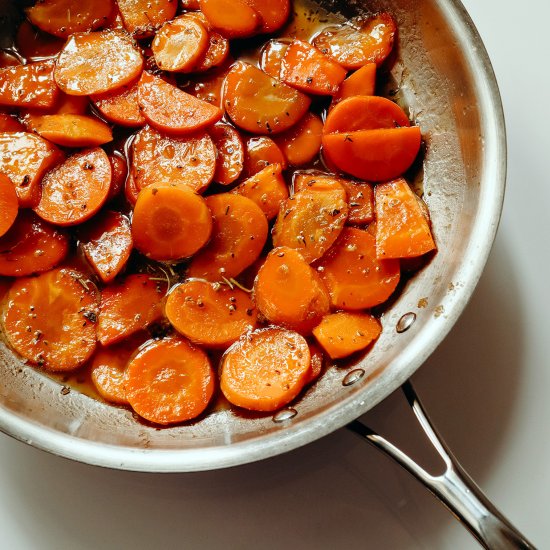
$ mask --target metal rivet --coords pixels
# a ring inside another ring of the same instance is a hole
[[[413,312],[408,312],[401,317],[397,323],[396,328],[397,333],[403,333],[410,329],[416,320],[416,314]]]
[[[297,409],[291,408],[287,408],[279,411],[274,415],[272,420],[276,423],[280,423],[288,421],[294,418],[298,413]]]
[[[361,369],[355,369],[351,371],[344,377],[344,378],[342,382],[343,386],[350,386],[362,379],[365,374],[365,370]]]

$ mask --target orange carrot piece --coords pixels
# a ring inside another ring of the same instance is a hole
[[[212,231],[212,217],[204,199],[189,188],[184,186],[172,187],[163,187],[151,186],[140,191],[134,210],[132,221],[132,233],[135,247],[142,253],[152,259],[160,261],[170,261],[179,260],[190,257],[203,247],[209,239]]]
[[[216,68],[204,75],[199,75],[196,77],[191,79],[190,84],[186,89],[186,91],[197,98],[209,103],[220,108],[223,108],[223,89],[226,76],[229,71],[227,68],[220,67]]]
[[[376,63],[368,63],[357,70],[343,81],[338,91],[335,95],[332,104],[335,105],[341,101],[350,97],[357,96],[372,96],[375,94],[376,78]]]
[[[194,72],[203,72],[221,66],[227,59],[229,55],[229,40],[217,32],[213,30],[210,24],[202,12],[198,11],[185,13],[184,17],[194,18],[200,22],[208,32],[208,45],[206,50],[202,57],[196,64],[193,69]]]
[[[230,192],[239,194],[250,199],[258,205],[265,215],[268,220],[274,219],[280,210],[280,206],[289,196],[287,185],[282,175],[282,168],[280,164],[274,164],[267,167],[243,182]]]
[[[25,132],[25,127],[15,118],[16,117],[6,113],[0,112],[0,133],[9,132]]]
[[[345,24],[326,28],[314,38],[313,44],[316,48],[348,70],[358,69],[368,63],[374,62],[379,66],[388,56],[392,49],[397,29],[394,19],[387,13],[382,13],[368,18],[358,18]]]
[[[127,34],[119,30],[106,30],[72,35],[58,57],[54,73],[56,84],[66,93],[72,95],[89,95],[106,93],[122,87],[137,79],[143,69],[143,59],[140,52]]]
[[[272,39],[267,42],[262,48],[260,58],[260,68],[267,74],[276,79],[280,79],[282,61],[289,46],[290,42],[289,40]]]
[[[303,334],[309,333],[330,310],[330,299],[327,289],[317,273],[304,259],[298,251],[285,247],[280,247],[272,250],[258,273],[255,283],[254,292],[255,300],[259,311],[268,321],[291,329]]]
[[[26,20],[21,23],[18,29],[15,40],[15,44],[18,51],[22,56],[28,60],[34,60],[34,58],[44,58],[56,56],[61,50],[64,44],[63,40],[42,31],[32,26],[30,22]]]
[[[267,328],[248,333],[230,347],[224,356],[220,378],[221,390],[230,403],[246,409],[258,411],[275,411],[292,401],[300,392],[304,386],[308,376],[310,367],[310,352],[306,340],[296,332],[277,328]]]
[[[308,112],[294,127],[287,131],[274,137],[274,140],[282,151],[286,159],[291,166],[301,166],[312,162],[319,153],[321,146],[323,123],[319,116]]]
[[[41,220],[31,210],[21,210],[12,226],[0,239],[0,276],[26,276],[50,270],[61,262],[66,257],[69,250],[69,240],[65,233]]]
[[[259,32],[267,34],[273,33],[279,30],[287,21],[290,13],[290,0],[246,0],[244,1],[257,12],[262,22],[261,28]]]
[[[200,4],[199,0],[180,0],[180,5],[183,10],[199,10],[200,8]]]
[[[129,220],[119,212],[111,211],[105,211],[100,216],[96,217],[85,227],[79,233],[81,247],[87,260],[101,280],[105,283],[109,283],[122,271],[130,256],[133,243]]]
[[[152,36],[157,28],[165,22],[170,20],[175,16],[177,8],[177,2],[174,0],[117,0],[118,7],[126,30],[136,38],[140,39]]]
[[[245,147],[244,172],[247,177],[251,177],[268,167],[276,164],[280,165],[282,169],[286,169],[287,165],[286,159],[281,149],[274,140],[266,136],[252,137],[245,142]]]
[[[205,410],[213,396],[215,385],[215,376],[207,355],[201,350],[193,346],[181,337],[173,337],[153,342],[140,351],[129,364],[127,368],[126,391],[127,398],[131,406],[137,414],[149,421],[157,424],[166,425],[178,423],[194,419]]]
[[[418,257],[436,248],[430,228],[429,223],[422,210],[417,197],[404,179],[400,179],[390,182],[379,184],[375,190],[376,218],[376,245],[377,257],[381,259]]]
[[[110,190],[106,202],[111,201],[119,195],[124,187],[128,174],[128,169],[127,162],[123,154],[118,151],[108,154],[109,161],[111,165],[112,174]]]
[[[308,170],[306,171],[298,171],[293,174],[293,193],[295,194],[302,191],[316,191],[339,190],[340,192],[345,191],[344,182],[343,178],[314,170]]]
[[[212,214],[213,220],[212,238],[208,245],[192,259],[187,274],[190,277],[202,278],[214,282],[237,276],[258,258],[267,239],[268,229],[267,219],[261,210],[252,200],[236,194],[224,193],[207,197],[206,202]]]
[[[138,82],[136,82],[117,89],[115,91],[105,94],[95,95],[91,98],[99,112],[109,121],[116,124],[129,127],[139,127],[143,126],[147,123],[141,112],[138,101]]]
[[[247,63],[237,62],[232,68],[226,77],[224,89],[224,107],[227,113],[234,123],[241,128],[252,133],[264,135],[283,132],[298,122],[306,113],[311,103],[310,98],[304,94],[271,77],[259,69]]]
[[[343,358],[366,348],[374,342],[380,335],[382,328],[379,321],[371,315],[364,313],[360,313],[339,312],[324,317],[320,324],[313,331],[314,335],[327,354],[333,359],[338,359]]]
[[[214,180],[223,185],[229,185],[238,179],[243,171],[245,154],[244,147],[240,134],[232,126],[222,123],[218,123],[210,129],[209,133],[215,145],[218,155]]]
[[[165,314],[174,328],[193,343],[207,347],[225,349],[246,332],[256,328],[257,320],[257,312],[253,301],[247,293],[237,288],[232,289],[224,285],[198,280],[191,280],[175,287],[169,294],[165,308]]]
[[[140,190],[137,186],[135,178],[130,170],[126,179],[124,189],[124,194],[127,201],[131,206],[135,206]]]
[[[0,105],[15,107],[26,107],[42,109],[47,109],[53,107],[58,97],[59,91],[53,78],[54,64],[53,59],[29,64],[0,69]]]
[[[67,147],[92,147],[102,145],[109,142],[113,139],[112,133],[110,127],[99,119],[90,116],[70,114],[55,114],[41,116],[36,126],[35,131],[44,138],[55,144]]]
[[[15,281],[7,297],[7,305],[3,322],[5,335],[11,347],[24,358],[50,371],[71,371],[82,365],[94,352],[96,345],[97,296],[94,289],[86,284],[79,273],[68,269],[56,269],[35,277],[22,278]]]
[[[6,234],[13,225],[17,216],[19,208],[19,204],[17,194],[14,186],[9,177],[1,173],[0,174],[0,237]]]
[[[152,280],[151,276],[142,274],[128,275],[124,280],[119,283],[110,285],[103,290],[100,304],[97,331],[99,342],[105,346],[116,343],[139,331],[144,329],[162,317],[162,302],[167,290],[167,283],[160,281]]]
[[[257,11],[244,0],[199,0],[200,8],[203,13],[212,27],[214,29],[227,38],[241,38],[252,36],[262,24],[262,20]]]
[[[322,351],[318,345],[311,341],[308,342],[310,353],[311,359],[310,363],[310,367],[307,378],[305,384],[308,385],[313,383],[319,378],[322,373],[325,363],[325,359]]]
[[[358,310],[371,308],[384,302],[389,298],[396,288],[400,278],[399,260],[378,260],[376,256],[376,238],[367,231],[354,228],[346,227],[335,244],[316,265],[319,273],[330,293],[332,306],[347,310]]]

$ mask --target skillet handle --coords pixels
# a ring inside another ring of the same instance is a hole
[[[406,382],[402,387],[403,392],[419,423],[432,445],[444,462],[445,470],[443,474],[436,476],[430,474],[389,441],[357,420],[349,424],[348,428],[394,460],[418,480],[440,500],[485,548],[492,550],[531,549],[535,548],[495,507],[457,461],[429,419],[410,382]]]

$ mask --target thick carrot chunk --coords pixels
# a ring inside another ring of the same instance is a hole
[[[308,112],[294,127],[287,131],[274,137],[274,141],[277,143],[291,166],[302,166],[313,161],[319,153],[321,146],[323,123],[319,116]]]
[[[139,39],[148,37],[154,34],[155,29],[167,21],[173,18],[177,9],[177,0],[117,0],[118,7],[125,27],[127,31]]]
[[[273,33],[280,29],[285,23],[290,15],[290,0],[245,0],[247,4],[253,8],[259,15],[262,21],[262,25],[259,32],[268,34],[269,33]]]
[[[200,9],[207,19],[210,25],[224,36],[228,38],[241,38],[254,35],[262,23],[261,15],[244,0],[200,0]]]
[[[209,131],[217,151],[218,155],[214,180],[223,185],[229,185],[238,179],[243,171],[245,154],[242,140],[240,134],[231,125],[220,123],[212,127]]]
[[[6,233],[13,225],[18,214],[19,206],[16,190],[11,180],[4,174],[0,173],[0,237],[6,234]]]
[[[244,172],[248,178],[265,169],[266,167],[277,164],[286,170],[287,164],[286,159],[281,149],[274,140],[266,136],[248,138],[245,144]]]
[[[261,51],[260,66],[262,70],[273,78],[280,79],[282,62],[291,41],[287,39],[273,39],[265,43]]]
[[[140,127],[145,125],[146,121],[141,112],[138,101],[138,81],[109,93],[92,96],[92,100],[99,111],[107,120],[116,124],[129,127]]]
[[[376,80],[376,63],[368,63],[353,73],[343,81],[337,93],[333,99],[333,105],[334,105],[347,98],[357,96],[373,96],[375,92]]]
[[[96,118],[84,115],[70,114],[55,114],[53,115],[45,115],[40,118],[35,128],[36,132],[53,143],[67,147],[90,147],[102,145],[113,140],[112,131],[108,125]]]

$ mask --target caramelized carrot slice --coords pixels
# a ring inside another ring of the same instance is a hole
[[[227,68],[215,68],[207,74],[203,75],[202,74],[192,79],[189,86],[186,91],[197,98],[209,103],[220,108],[223,108],[223,89],[226,76],[229,71]]]
[[[304,94],[271,77],[259,69],[243,62],[238,62],[232,68],[226,77],[224,89],[224,107],[227,113],[235,124],[244,130],[257,134],[267,134],[283,132],[298,122],[306,113],[311,103],[310,98]]]
[[[378,260],[376,256],[376,244],[375,237],[368,232],[363,230],[347,227],[343,231],[339,239],[335,244],[316,265],[319,273],[330,293],[332,305],[337,308],[348,310],[357,310],[370,308],[385,302],[395,290],[400,278],[399,260]]]
[[[180,333],[194,343],[208,347],[225,349],[239,338],[244,333],[255,328],[257,323],[257,312],[253,301],[247,293],[239,289],[199,280],[191,280],[175,287],[170,293],[166,302],[165,313],[172,326]]]
[[[31,25],[26,19],[21,24],[18,29],[15,40],[15,44],[18,51],[22,56],[28,60],[32,60],[35,58],[41,58],[54,57],[60,52],[64,45],[64,41],[60,39],[42,31]]]
[[[381,259],[394,258],[408,258],[420,256],[435,249],[436,247],[430,228],[429,223],[420,207],[419,200],[404,179],[399,179],[388,183],[379,184],[375,190],[376,218],[376,245],[377,257]]]
[[[238,179],[243,171],[244,163],[244,147],[240,136],[237,130],[227,124],[218,123],[210,129],[209,133],[215,145],[218,155],[214,180],[223,185],[229,185]]]
[[[227,38],[241,38],[252,36],[262,24],[262,20],[257,11],[244,0],[199,0],[200,8],[211,26]]]
[[[31,210],[21,210],[12,226],[0,239],[0,276],[26,276],[50,270],[62,261],[67,255],[69,248],[69,240],[65,233],[41,220]]]
[[[125,27],[127,31],[139,39],[148,37],[153,35],[156,28],[157,28],[165,22],[171,20],[175,15],[177,8],[177,2],[174,0],[117,0],[118,7]]]
[[[305,339],[297,333],[289,330],[274,328],[267,328],[248,333],[230,347],[224,356],[220,378],[221,390],[230,403],[246,409],[258,411],[275,411],[292,401],[300,392],[304,386],[308,376],[310,365],[310,354],[308,345]]]
[[[330,299],[327,289],[317,273],[304,259],[300,253],[293,249],[285,247],[280,247],[272,250],[258,273],[254,288],[255,301],[260,312],[268,321],[294,330],[305,335],[310,332],[330,310]]]
[[[308,112],[294,127],[281,134],[274,137],[274,141],[278,144],[290,166],[300,166],[312,162],[319,153],[321,146],[323,123],[319,116]]]
[[[161,131],[175,135],[186,135],[206,128],[213,125],[220,120],[223,114],[220,109],[206,102],[202,101],[157,77],[144,72],[141,78],[138,89],[138,101],[145,119],[154,127]]]
[[[30,133],[20,132],[14,133],[6,132],[0,134],[0,171],[10,178],[14,185],[18,196],[20,207],[27,208],[36,206],[40,199],[40,183],[44,174],[54,166],[63,160],[64,156],[59,149],[52,144],[38,136]]]
[[[321,191],[334,190],[345,191],[344,180],[340,177],[313,170],[306,171],[296,172],[293,175],[293,190],[294,194],[306,190]]]
[[[161,70],[177,72],[192,72],[194,68],[206,53],[209,46],[209,37],[207,29],[197,18],[183,15],[164,24],[156,34],[151,46],[157,65]]]
[[[334,105],[345,99],[355,96],[373,96],[375,92],[376,78],[376,63],[368,63],[353,73],[343,81],[338,91],[334,96],[333,101],[333,105]]]
[[[213,218],[212,238],[209,244],[192,259],[187,273],[189,277],[203,278],[210,281],[220,281],[224,277],[229,279],[238,275],[258,258],[267,239],[268,228],[267,219],[261,210],[251,199],[235,194],[224,193],[207,197],[206,202]]]
[[[130,256],[133,243],[129,220],[119,212],[106,211],[99,216],[94,218],[79,234],[81,247],[87,260],[101,280],[105,283],[109,283],[122,271]]]
[[[26,107],[44,109],[52,108],[57,100],[59,92],[53,77],[54,63],[51,59],[50,60],[0,69],[0,105],[19,107]]]
[[[138,82],[124,86],[110,93],[97,95],[92,96],[92,100],[100,113],[109,121],[116,124],[129,127],[139,127],[143,126],[147,123],[141,112],[138,101]]]
[[[96,345],[97,296],[93,286],[88,286],[79,273],[68,269],[56,269],[35,277],[22,278],[15,281],[8,295],[4,319],[4,333],[11,347],[24,358],[50,371],[71,371],[82,365],[92,354]]]
[[[280,164],[274,164],[265,168],[236,187],[230,192],[239,194],[250,199],[258,205],[264,213],[267,219],[271,220],[275,218],[279,211],[281,203],[287,199],[289,195],[287,186],[282,174],[282,168]]]
[[[67,226],[83,223],[94,215],[106,201],[109,192],[112,176],[111,165],[105,152],[99,148],[83,150],[68,158],[65,162],[53,169],[45,175],[42,181],[42,194],[39,204],[34,210],[41,218],[56,225]]]
[[[133,155],[133,167],[137,188],[142,189],[151,185],[178,185],[187,186],[197,192],[203,192],[213,180],[216,168],[216,150],[210,137],[206,132],[186,137],[166,137],[149,127],[145,127],[137,135],[132,147]]]
[[[290,42],[289,40],[271,39],[262,47],[260,59],[260,67],[262,70],[273,78],[280,79],[282,61],[289,46]]]
[[[360,179],[376,182],[389,180],[399,177],[411,166],[419,152],[421,143],[421,135],[419,127],[368,130],[346,133],[329,134],[322,137],[323,149],[326,156],[338,169]]]
[[[0,173],[0,237],[6,234],[6,233],[12,226],[17,216],[19,208],[18,199],[15,188],[11,180],[4,174]]]
[[[207,48],[201,59],[197,62],[193,69],[194,72],[203,72],[222,65],[227,59],[229,55],[229,40],[224,37],[213,29],[201,11],[185,13],[185,17],[195,18],[204,26],[208,33],[208,43]]]
[[[320,52],[308,43],[300,40],[294,40],[287,49],[281,64],[280,78],[283,82],[304,92],[317,95],[335,95],[346,76],[346,70]]]
[[[121,87],[137,79],[143,69],[143,59],[140,52],[127,34],[119,30],[107,30],[89,33],[75,34],[70,38],[59,55],[54,72],[56,84],[66,93],[72,95],[88,95],[105,93]]]
[[[124,187],[128,173],[128,169],[127,162],[123,154],[118,151],[108,154],[109,161],[111,165],[112,174],[110,190],[107,198],[107,202],[111,201],[119,195]]]
[[[379,66],[388,56],[392,49],[397,29],[394,19],[387,13],[382,13],[368,18],[360,18],[345,24],[326,28],[316,36],[313,42],[314,46],[345,68],[349,70],[354,70],[373,62]]]
[[[0,112],[0,134],[6,132],[25,132],[25,127],[15,118],[16,117],[6,113]]]
[[[272,165],[278,164],[285,170],[287,166],[287,161],[281,149],[274,140],[266,136],[252,137],[247,140],[245,144],[245,150],[244,172],[247,177],[251,177],[259,172]]]
[[[154,280],[147,274],[128,275],[124,280],[117,284],[112,284],[103,290],[100,305],[97,332],[99,342],[105,346],[116,343],[139,331],[144,329],[162,317],[162,302],[167,290],[167,286],[165,282]]]
[[[310,353],[311,359],[309,372],[305,384],[307,385],[311,384],[317,380],[322,373],[325,363],[325,359],[322,351],[318,345],[311,341],[308,342]]]
[[[298,250],[309,264],[310,263],[323,256],[336,240],[342,231],[348,215],[348,209],[346,193],[343,189],[327,189],[325,190],[306,190],[296,193],[282,205],[272,233],[274,247],[284,246]]]
[[[60,38],[68,38],[71,34],[93,30],[101,27],[110,16],[113,10],[113,0],[87,0],[83,2],[79,0],[42,0],[26,10],[26,14],[31,23],[43,31]]]
[[[183,422],[197,417],[205,410],[213,396],[215,385],[215,376],[207,355],[201,350],[193,346],[181,337],[173,337],[154,342],[142,349],[127,366],[126,394],[129,402],[136,413],[150,422],[165,425]]]
[[[288,19],[290,12],[290,0],[245,0],[247,4],[255,10],[261,18],[262,24],[261,28],[259,32],[267,34],[276,32],[278,30],[285,24]]]
[[[111,130],[108,125],[96,118],[84,115],[66,114],[55,114],[41,116],[34,130],[44,138],[55,144],[67,147],[92,147],[101,145],[109,142],[113,139]]]
[[[172,187],[164,187],[150,186],[140,192],[135,207],[132,220],[132,233],[135,247],[149,258],[160,261],[170,261],[179,260],[190,257],[203,247],[209,239],[212,231],[212,217],[204,199],[189,188],[184,186]]]
[[[313,331],[314,335],[327,354],[333,359],[338,359],[343,358],[366,348],[374,342],[380,335],[382,328],[379,321],[371,315],[364,313],[360,313],[339,312],[324,317],[320,324]]]

